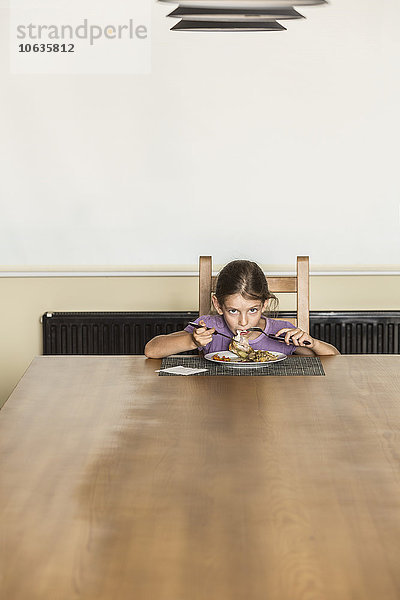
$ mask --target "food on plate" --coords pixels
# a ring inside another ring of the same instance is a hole
[[[245,360],[240,358],[241,357],[236,358],[232,358],[227,356],[216,354],[212,357],[212,360],[222,362],[245,362]]]
[[[234,336],[229,346],[229,350],[237,355],[241,358],[248,360],[253,360],[254,351],[251,347],[247,338],[239,331],[237,331],[237,335]]]
[[[250,345],[248,340],[241,331],[237,331],[237,335],[233,339],[229,347],[230,351],[238,356],[238,359],[215,355],[214,360],[226,362],[267,362],[277,360],[277,356],[274,354],[265,350],[254,350]]]
[[[272,353],[264,350],[256,350],[252,352],[251,357],[244,358],[239,356],[235,357],[229,357],[222,355],[216,354],[211,358],[215,361],[222,362],[232,362],[236,363],[245,362],[268,362],[277,360],[279,357]]]
[[[277,360],[278,356],[268,351],[264,350],[255,350],[254,352],[255,356],[251,360],[251,361],[258,362],[267,362]]]

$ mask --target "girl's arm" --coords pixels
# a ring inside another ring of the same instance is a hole
[[[144,352],[147,358],[160,358],[174,354],[203,347],[212,341],[212,335],[215,331],[215,328],[208,329],[204,327],[202,328],[196,329],[191,333],[184,331],[175,332],[171,334],[156,336],[146,344]]]
[[[298,328],[283,328],[274,335],[279,335],[286,332],[285,341],[288,345],[290,340],[296,347],[294,354],[301,355],[317,356],[328,355],[336,355],[340,354],[336,347],[326,342],[313,338],[307,333]],[[304,345],[305,340],[309,342],[309,345]]]

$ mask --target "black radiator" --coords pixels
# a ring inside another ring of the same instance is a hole
[[[55,312],[44,314],[42,318],[43,326],[43,354],[48,355],[124,355],[143,354],[145,343],[156,335],[170,333],[183,329],[190,320],[197,318],[198,313],[194,312]],[[352,311],[340,312],[310,312],[310,332],[312,336],[335,345],[342,354],[400,354],[400,311],[370,311],[356,312]],[[281,318],[293,317],[294,313],[282,312],[277,315]]]
[[[43,314],[43,354],[48,355],[60,354],[65,355],[71,354],[106,355],[124,355],[143,354],[145,345],[153,336],[170,333],[183,329],[189,321],[198,317],[198,313],[193,312],[55,312]]]

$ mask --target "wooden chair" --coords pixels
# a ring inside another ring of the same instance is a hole
[[[297,319],[285,319],[290,321],[301,329],[309,333],[309,256],[297,256],[297,263],[296,276],[267,277],[269,289],[272,293],[296,293]],[[212,276],[212,256],[199,256],[199,315],[209,314],[211,305],[211,296],[215,289],[217,276]]]

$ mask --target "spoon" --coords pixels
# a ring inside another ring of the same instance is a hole
[[[257,331],[263,333],[267,337],[274,340],[282,342],[286,342],[284,338],[285,334],[281,334],[281,336],[277,336],[273,334],[267,334],[262,328],[258,327],[252,327],[245,330],[248,332],[253,331]],[[307,341],[303,341],[304,345],[309,345],[312,343],[310,342],[306,340]],[[292,345],[294,345],[293,342],[288,342]]]

